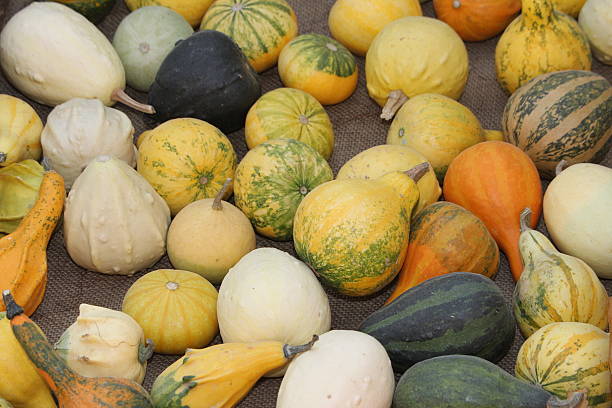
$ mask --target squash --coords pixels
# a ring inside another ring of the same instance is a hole
[[[132,275],[136,272],[149,267],[159,260],[165,252],[165,242],[167,230],[170,223],[170,212],[165,202],[146,181],[131,167],[121,160],[108,156],[99,156],[92,161],[77,179],[67,198],[64,216],[64,240],[67,251],[74,262],[85,269],[106,274]]]
[[[155,348],[155,352],[165,354],[183,354],[187,348],[194,348],[203,347],[211,341],[218,332],[217,313],[217,290],[204,278],[196,273],[180,270],[161,269],[147,273],[134,282],[125,295],[122,305],[122,311],[130,316],[140,324],[144,331],[146,337],[152,339]]]
[[[52,234],[62,214],[66,194],[62,177],[54,171],[49,171],[44,174],[40,187],[38,197],[33,207],[24,217],[16,230],[0,239],[0,288],[5,288],[11,290],[24,308],[27,315],[31,315],[40,304],[45,294],[47,279],[47,259],[46,248]],[[0,304],[0,311],[6,310]]]
[[[200,26],[200,30],[216,30],[224,33],[231,37],[239,46],[255,71],[262,72],[276,65],[280,53],[284,46],[298,34],[298,25],[297,18],[291,6],[284,0],[269,0],[265,1],[251,0],[217,0],[210,7],[204,16]]]
[[[117,0],[51,0],[63,4],[73,9],[83,15],[94,24],[96,24],[103,20],[111,11]]]
[[[612,220],[610,216],[610,208],[612,208],[612,169],[604,166],[595,164],[584,163],[571,166],[561,172],[549,185],[544,196],[544,218],[548,233],[559,250],[565,254],[579,258],[588,264],[600,278],[612,279]]]
[[[138,171],[167,202],[173,216],[189,203],[206,198],[213,198],[218,194],[227,178],[233,178],[236,167],[236,154],[230,140],[215,126],[200,120],[191,118],[181,118],[168,121],[141,135],[137,143],[139,151],[137,166]],[[233,191],[231,185],[223,198],[229,197]]]
[[[577,19],[582,8],[586,0],[552,0],[552,2],[554,9],[560,12],[564,13],[573,17]]]
[[[134,11],[122,19],[113,36],[112,43],[124,67],[126,74],[126,80],[128,85],[140,91],[147,92],[152,84],[164,59],[174,47],[177,42],[191,36],[194,31],[190,24],[179,14],[169,8],[160,6],[145,6]]]
[[[225,343],[265,341],[272,340],[294,345],[302,344],[311,338],[313,334],[321,334],[330,330],[331,314],[328,298],[312,271],[304,264],[287,253],[274,248],[259,248],[244,256],[230,271],[221,284],[217,306],[221,337]],[[285,370],[284,366],[266,374],[273,377],[282,376]]]
[[[511,94],[517,89],[539,75],[550,72],[566,70],[591,70],[591,56],[588,40],[576,21],[567,15],[553,10],[552,0],[522,0],[522,14],[513,21],[506,29],[497,43],[495,53],[496,72],[498,81],[504,90]]]
[[[38,192],[43,178],[44,170],[42,166],[34,160],[29,159],[4,167],[0,167],[0,232],[10,233],[16,230],[23,218],[32,207],[38,198]]]
[[[360,332],[348,330],[334,330],[322,335],[309,352],[297,356],[290,365],[282,381],[277,398],[276,408],[331,408],[345,406],[376,408],[390,408],[394,387],[394,377],[389,358],[381,344],[371,336]]]
[[[444,179],[443,194],[446,200],[462,206],[482,220],[497,243],[508,259],[513,278],[516,282],[520,277],[523,268],[518,248],[518,240],[520,233],[518,216],[524,208],[529,207],[533,211],[529,225],[532,229],[536,226],[542,210],[542,186],[536,167],[526,154],[511,144],[498,141],[487,141],[475,145],[461,152],[451,163]]]
[[[483,222],[469,211],[455,204],[448,202],[438,202],[427,207],[416,215],[411,221],[408,251],[395,289],[386,301],[386,305],[403,293],[423,282],[434,277],[460,271],[484,275],[489,278],[494,278],[499,268],[499,251],[496,243]]]
[[[464,43],[451,27],[439,20],[430,17],[408,16],[394,21],[386,25],[373,41],[366,56],[366,80],[368,93],[383,109],[381,117],[389,121],[408,98],[424,93],[438,93],[456,100],[460,97],[466,85],[468,77],[468,54]]]
[[[41,156],[42,150],[40,142],[40,137],[43,127],[42,121],[34,109],[27,103],[13,96],[4,94],[0,94],[0,168],[6,166],[28,159],[38,160]]]
[[[125,378],[141,383],[144,379],[147,361],[153,355],[153,345],[150,340],[145,342],[143,330],[134,319],[124,313],[110,309],[86,304],[81,304],[79,308],[79,315],[74,323],[64,331],[60,338],[53,348],[72,370],[86,377],[114,377]]]
[[[438,18],[451,26],[459,35],[465,41],[481,41],[489,39],[497,35],[503,31],[517,15],[521,9],[521,0],[490,0],[486,1],[470,0],[434,0],[433,2],[435,13]]]
[[[312,147],[327,160],[331,157],[334,145],[334,134],[332,124],[327,113],[321,104],[311,95],[298,89],[288,88],[277,88],[263,95],[250,109],[246,117],[245,132],[245,138],[248,148],[251,149],[268,140],[282,138],[298,140]]]
[[[345,100],[354,92],[357,86],[358,70],[355,59],[348,49],[337,41],[324,35],[312,33],[298,36],[289,42],[281,51],[278,62],[278,70],[282,83],[287,87],[300,89],[312,95],[323,105],[336,104]]]
[[[237,167],[234,191],[236,204],[252,222],[257,232],[268,238],[281,241],[291,240],[292,236],[295,212],[302,201],[317,186],[334,179],[332,169],[322,156],[309,146],[294,139],[274,139],[259,145],[248,152]]]
[[[382,176],[387,173],[395,171],[406,171],[422,163],[428,162],[426,158],[418,152],[407,146],[393,145],[378,145],[363,151],[359,153],[345,163],[338,172],[336,179],[340,180],[347,179],[374,179]],[[433,170],[430,165],[426,174],[416,183],[419,190],[419,199],[414,211],[415,214],[434,202],[440,197],[441,191],[438,181]]]
[[[539,329],[526,340],[519,350],[516,361],[515,374],[517,378],[540,386],[555,395],[562,398],[570,391],[586,388],[588,392],[589,407],[598,408],[608,408],[612,406],[611,379],[608,360],[609,352],[609,334],[590,324],[574,322],[561,322],[549,324]]]
[[[531,214],[531,210],[527,208],[520,214],[521,232],[519,240],[519,249],[525,268],[516,285],[513,296],[514,314],[524,337],[527,338],[540,328],[552,322],[579,322],[592,324],[603,330],[607,329],[608,296],[605,288],[591,268],[580,259],[558,252],[545,235],[528,227],[527,220]]]
[[[609,113],[612,109],[612,87],[607,79],[600,75],[592,72],[571,70],[540,75],[514,92],[508,100],[503,113],[502,126],[506,140],[524,150],[535,163],[541,175],[546,178],[552,178],[557,164],[563,159],[572,164],[591,161],[597,162],[602,160],[609,150],[612,133],[612,117]]]
[[[107,107],[98,99],[90,99],[74,98],[54,108],[48,116],[46,124],[42,132],[41,139],[44,155],[43,162],[47,168],[57,171],[64,179],[67,188],[71,187],[76,179],[90,162],[99,155],[110,155],[122,160],[131,166],[135,168],[137,151],[133,143],[134,127],[126,114],[116,109]]]
[[[336,0],[329,13],[328,20],[329,29],[333,37],[356,55],[365,56],[375,36],[389,23],[397,19],[407,16],[423,16],[419,0]]]
[[[485,135],[485,139],[488,141],[504,141],[504,135],[502,131],[501,130],[497,130],[485,129],[484,131]]]
[[[57,399],[60,408],[97,408],[103,406],[120,406],[124,408],[153,408],[146,390],[137,383],[127,379],[108,377],[87,378],[75,373],[59,356],[53,349],[40,327],[25,315],[23,310],[14,300],[9,290],[4,290],[2,294],[4,302],[14,335]]]
[[[371,180],[353,179],[335,180],[320,185],[307,195],[295,213],[293,235],[295,248],[299,258],[308,264],[325,284],[334,288],[342,294],[352,296],[364,296],[377,292],[389,283],[398,273],[406,255],[411,215],[419,197],[419,192],[416,183],[426,172],[429,166],[426,162],[404,172],[392,172]]]
[[[587,0],[580,12],[578,20],[580,26],[588,38],[594,57],[604,64],[612,65],[612,14],[607,0]]]
[[[127,7],[132,11],[138,8],[148,6],[163,6],[173,10],[185,18],[191,26],[195,27],[200,23],[204,15],[214,0],[125,0]]]

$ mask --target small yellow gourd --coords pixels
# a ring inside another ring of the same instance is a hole
[[[42,149],[40,139],[43,128],[43,124],[40,118],[33,108],[27,103],[18,98],[8,95],[0,94],[0,167],[5,166],[28,159],[38,160],[42,153]]]

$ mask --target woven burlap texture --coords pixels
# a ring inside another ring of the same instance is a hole
[[[61,228],[53,236],[48,248],[49,280],[45,298],[33,318],[43,329],[51,341],[56,341],[60,335],[78,316],[78,308],[81,302],[120,310],[122,299],[130,285],[139,277],[151,270],[172,267],[165,255],[155,266],[131,277],[109,276],[84,270],[73,263],[65,250]],[[358,57],[359,81],[357,90],[349,99],[337,105],[326,107],[334,126],[336,138],[335,149],[330,162],[335,174],[344,163],[358,153],[370,147],[385,143],[389,123],[378,118],[380,107],[367,96],[364,72],[364,58]],[[496,82],[494,60],[495,38],[484,42],[467,44],[470,63],[469,81],[460,101],[474,112],[485,128],[500,129],[500,117],[508,97]],[[346,298],[328,290],[332,311],[332,329],[356,329],[364,318],[381,306],[389,294],[392,285],[375,296],[364,298]],[[333,0],[288,0],[297,14],[301,34],[313,32],[329,35],[327,19]],[[261,380],[239,406],[243,408],[274,408],[280,379]],[[149,389],[157,375],[180,356],[164,356],[155,354],[149,363],[144,386]],[[128,12],[122,0],[118,0],[113,12],[98,26],[110,39],[120,21]],[[495,279],[509,303],[514,286],[506,259],[502,256],[499,273]],[[138,135],[143,131],[154,127],[156,123],[145,115],[121,106],[115,106],[130,116]],[[0,24],[31,1],[23,0],[3,0],[0,6]],[[276,68],[260,74],[263,92],[282,86]],[[513,347],[499,365],[512,373],[517,352],[523,340],[517,332]],[[243,157],[247,150],[242,130],[228,135],[239,157]],[[258,237],[257,247],[275,247],[295,255],[292,243],[280,243]],[[612,68],[594,61],[592,70],[612,80]],[[25,98],[0,76],[0,92]],[[28,100],[45,121],[50,108]],[[128,93],[142,101],[146,101],[146,95],[128,88]],[[425,15],[434,17],[431,1],[423,5]],[[604,281],[608,293],[612,293],[612,281]],[[611,166],[612,158],[609,153],[604,164]],[[545,231],[542,221],[538,229]],[[214,343],[221,341],[218,335]]]

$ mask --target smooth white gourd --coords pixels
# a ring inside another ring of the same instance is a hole
[[[593,54],[598,60],[607,65],[612,65],[612,0],[587,0],[580,12],[578,19],[579,24],[589,40]]]

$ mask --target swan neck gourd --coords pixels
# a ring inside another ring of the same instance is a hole
[[[534,23],[547,24],[551,19],[555,18],[553,10],[553,6],[550,0],[522,0],[522,15],[525,23],[529,24]]]
[[[232,178],[227,178],[222,187],[220,191],[218,192],[213,201],[212,208],[213,210],[220,211],[223,209],[222,200],[226,193],[232,181]]]

